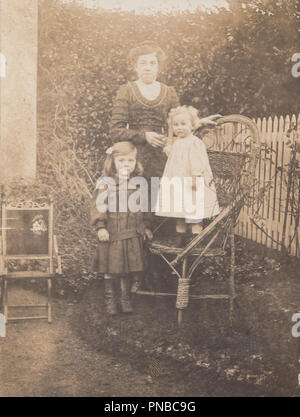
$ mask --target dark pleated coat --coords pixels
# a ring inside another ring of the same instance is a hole
[[[118,274],[144,271],[144,239],[143,239],[145,228],[149,223],[149,213],[143,213],[142,211],[132,212],[127,205],[127,210],[121,212],[119,204],[122,188],[116,178],[114,187],[100,179],[98,183],[92,199],[91,216],[91,222],[97,231],[102,228],[107,228],[110,237],[109,242],[99,242],[97,247],[92,266],[93,270],[100,273]],[[105,204],[107,208],[109,198],[113,193],[113,198],[109,201],[116,201],[116,204],[105,210]],[[127,204],[130,197],[136,190],[127,189]],[[112,211],[114,207],[118,210],[116,212]]]

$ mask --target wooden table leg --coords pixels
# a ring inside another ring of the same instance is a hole
[[[4,311],[5,323],[9,322],[8,321],[8,296],[7,291],[8,293],[8,286],[7,281],[4,277],[4,286],[3,293],[4,307]]]
[[[52,318],[51,303],[52,302],[51,297],[51,289],[52,285],[51,278],[47,280],[48,282],[48,298],[47,302],[48,318],[48,323],[50,323],[52,322]]]

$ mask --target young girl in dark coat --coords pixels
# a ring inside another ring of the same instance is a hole
[[[143,239],[152,239],[152,232],[147,226],[146,217],[149,217],[141,209],[137,211],[133,210],[128,203],[133,193],[138,190],[126,187],[131,178],[142,175],[143,171],[141,164],[137,160],[137,149],[131,142],[117,142],[107,152],[107,156],[101,178],[98,180],[96,189],[93,198],[91,213],[91,221],[96,230],[99,241],[93,265],[93,269],[98,272],[104,274],[105,294],[106,309],[108,314],[115,315],[118,311],[117,306],[115,282],[117,277],[120,277],[121,291],[120,305],[122,313],[129,313],[133,311],[130,299],[131,278],[136,282],[140,281],[139,275],[144,269]],[[141,196],[146,197],[146,193],[141,192]]]

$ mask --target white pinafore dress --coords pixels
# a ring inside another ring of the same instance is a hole
[[[158,216],[184,218],[188,221],[200,221],[206,218],[210,218],[217,215],[220,211],[212,173],[205,145],[202,140],[191,134],[184,138],[174,138],[160,183],[155,213]],[[192,188],[191,181],[194,176],[202,178],[197,189],[197,196],[196,190]]]

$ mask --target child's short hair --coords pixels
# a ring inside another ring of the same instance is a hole
[[[137,149],[131,142],[124,141],[115,143],[109,150],[111,151],[107,155],[103,168],[102,172],[102,176],[112,176],[116,174],[116,171],[114,161],[114,157],[121,155],[126,155],[133,152],[137,153]],[[137,160],[135,169],[132,175],[135,176],[139,176],[143,174],[143,168],[141,163]]]
[[[189,115],[191,122],[193,131],[199,127],[199,123],[200,119],[198,116],[198,110],[195,108],[191,106],[179,106],[179,107],[171,109],[168,116],[168,125],[170,129],[172,126],[173,119],[176,115],[184,113]]]

